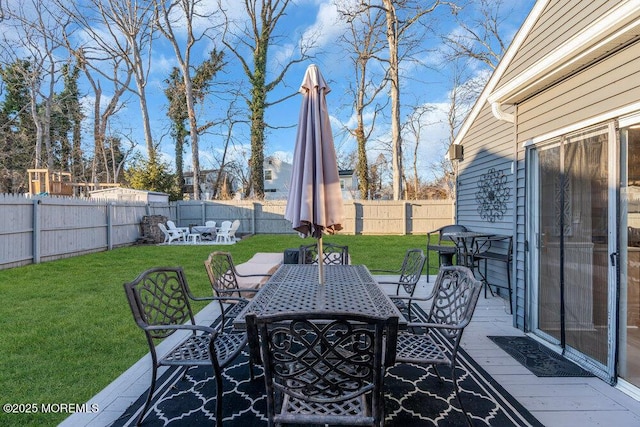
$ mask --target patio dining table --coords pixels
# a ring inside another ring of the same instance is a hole
[[[292,312],[326,313],[345,312],[385,317],[398,317],[400,326],[406,322],[394,303],[380,287],[365,265],[333,265],[325,266],[325,284],[318,284],[318,265],[283,264],[269,279],[251,301],[234,320],[234,328],[246,329],[245,314],[252,312],[261,315],[272,314],[285,311]]]

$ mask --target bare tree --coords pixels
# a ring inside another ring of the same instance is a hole
[[[24,81],[29,90],[31,115],[36,129],[34,167],[39,168],[45,165],[52,170],[54,166],[54,156],[50,130],[53,110],[55,106],[55,87],[61,76],[60,71],[66,57],[59,55],[64,46],[61,28],[59,24],[67,19],[60,10],[35,0],[28,0],[5,5],[3,12],[5,29],[3,33],[0,54],[3,63],[13,63],[22,59],[27,60],[28,66],[22,68]]]
[[[196,111],[195,110],[195,99],[196,95],[192,76],[191,63],[192,50],[198,42],[204,40],[208,41],[206,34],[209,27],[197,34],[195,28],[196,20],[211,19],[212,13],[204,15],[197,11],[205,9],[206,0],[156,0],[156,18],[158,28],[171,44],[182,74],[184,87],[184,93],[188,116],[191,148],[192,152],[193,184],[193,200],[200,200],[200,185],[199,136]],[[222,66],[222,56],[216,52],[211,63],[210,76],[214,75]],[[184,32],[185,40],[182,47],[175,30],[180,30]]]
[[[476,0],[470,4],[479,3],[479,13],[470,17],[462,13],[464,9],[458,10],[455,16],[460,30],[443,38],[444,43],[452,50],[448,56],[452,58],[461,57],[470,58],[480,62],[492,69],[496,68],[508,46],[499,31],[507,15],[500,12],[504,0]]]
[[[401,61],[416,44],[416,34],[411,31],[440,5],[449,3],[438,0],[432,0],[427,3],[422,0],[379,0],[379,2],[361,2],[362,11],[368,8],[377,8],[384,12],[386,20],[387,58],[379,58],[387,62],[387,73],[386,77],[390,85],[391,117],[392,174],[392,187],[394,200],[399,200],[403,195],[402,187],[403,165],[401,125],[401,114],[400,65]]]
[[[423,130],[427,127],[434,124],[426,122],[425,119],[427,114],[433,111],[433,107],[429,105],[419,105],[414,107],[404,124],[403,129],[410,137],[414,144],[413,147],[412,165],[413,179],[413,197],[416,201],[419,197],[420,181],[418,170],[419,151],[420,143],[423,137]],[[405,182],[408,182],[405,174]],[[408,199],[409,195],[404,198]]]
[[[107,129],[111,119],[124,105],[121,100],[126,91],[132,76],[133,70],[128,69],[123,78],[118,75],[121,68],[120,65],[123,60],[120,56],[113,56],[102,61],[103,66],[108,63],[113,74],[108,80],[113,84],[113,91],[104,107],[102,102],[103,92],[102,84],[98,76],[94,76],[94,71],[89,65],[82,48],[74,50],[69,43],[69,48],[75,56],[78,64],[83,72],[93,91],[94,96],[93,115],[93,129],[94,151],[91,173],[91,182],[95,184],[102,181],[115,183],[119,174],[117,169],[110,171],[108,165],[114,163],[107,160],[108,153],[105,149],[105,143],[107,139]],[[106,173],[104,180],[98,176],[103,168]]]
[[[370,194],[370,182],[367,152],[367,144],[373,131],[378,114],[387,104],[381,105],[377,103],[380,92],[385,89],[386,83],[383,78],[377,83],[370,77],[369,62],[376,59],[384,48],[380,30],[385,25],[385,15],[381,9],[368,8],[359,12],[351,7],[354,3],[350,1],[337,2],[339,12],[349,25],[347,33],[342,37],[342,41],[348,46],[354,68],[353,84],[350,84],[349,90],[353,96],[353,110],[356,117],[356,126],[348,131],[356,140],[357,148],[356,171],[361,198],[367,198]],[[366,123],[365,116],[366,112],[372,112],[372,117],[370,123]]]
[[[139,100],[145,144],[150,161],[155,161],[155,147],[151,130],[146,91],[150,67],[152,43],[156,32],[154,17],[154,2],[130,0],[85,0],[81,2],[68,2],[64,0],[54,0],[64,9],[82,31],[86,38],[85,43],[81,46],[86,63],[95,72],[111,80],[118,79],[119,85],[125,87],[136,95]],[[116,76],[110,73],[111,69],[103,70],[104,61],[113,61],[114,58],[120,58],[125,69]],[[132,73],[136,84],[135,88],[127,83]]]
[[[242,22],[234,22],[226,15],[225,35],[222,42],[238,59],[250,84],[250,94],[245,98],[250,112],[251,131],[250,135],[251,143],[250,172],[249,185],[245,190],[246,196],[252,192],[256,198],[264,198],[264,170],[263,172],[265,130],[268,125],[265,120],[265,112],[267,108],[296,95],[296,92],[274,101],[267,101],[268,94],[280,84],[288,71],[293,65],[309,59],[309,47],[303,39],[298,45],[298,54],[283,64],[279,64],[279,69],[271,81],[267,81],[268,52],[270,47],[277,42],[281,37],[276,34],[276,30],[282,18],[286,16],[286,10],[293,0],[244,0],[244,5],[247,15],[247,20]],[[219,0],[219,8],[223,10],[222,1]]]

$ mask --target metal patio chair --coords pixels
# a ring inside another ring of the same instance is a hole
[[[272,426],[280,423],[313,424],[340,424],[382,426],[384,421],[384,407],[383,384],[385,368],[393,364],[398,323],[397,317],[384,318],[342,313],[303,313],[297,312],[257,317],[253,312],[246,317],[250,346],[255,363],[263,362],[267,399],[268,426]],[[254,351],[259,348],[259,355]]]
[[[484,284],[484,296],[487,297],[487,287],[493,296],[493,291],[492,287],[499,289],[504,289],[508,292],[510,313],[512,313],[512,304],[513,292],[511,282],[511,274],[512,262],[513,244],[512,236],[506,235],[495,235],[476,241],[475,249],[472,256],[472,264],[481,277]],[[488,268],[488,261],[494,263],[504,263],[506,270],[506,276],[507,284],[501,283],[495,280],[489,283]],[[481,269],[480,262],[484,263],[484,269]]]
[[[192,296],[181,268],[158,267],[147,270],[139,275],[134,281],[124,284],[126,295],[136,323],[145,333],[152,360],[152,375],[150,388],[142,411],[136,422],[139,425],[147,412],[155,390],[158,367],[163,366],[175,366],[184,368],[183,378],[191,366],[212,366],[216,384],[216,425],[222,427],[222,397],[223,393],[221,371],[230,364],[246,345],[247,337],[245,333],[228,333],[220,328],[196,324],[189,299],[215,299],[214,297],[198,298]],[[180,331],[186,336],[168,352],[159,353],[157,345],[163,340]]]
[[[219,303],[222,315],[223,324],[227,327],[227,320],[231,320],[235,318],[248,303],[258,290],[264,279],[270,277],[270,275],[264,274],[259,274],[243,275],[237,272],[231,254],[227,252],[215,251],[210,254],[204,263],[214,295],[216,296]]]
[[[370,270],[371,273],[384,273],[398,275],[397,280],[380,280],[377,284],[384,285],[396,285],[396,290],[395,296],[400,296],[401,289],[404,290],[404,295],[410,297],[414,295],[415,289],[424,268],[426,258],[422,250],[418,248],[414,248],[406,251],[401,267],[397,270]],[[394,302],[402,312],[408,312],[407,320],[411,321],[411,299],[406,304],[404,299],[391,297]]]
[[[430,252],[434,251],[438,253],[438,266],[439,268],[444,265],[452,265],[453,256],[457,254],[458,250],[455,239],[446,236],[445,233],[458,232],[465,232],[469,230],[464,226],[456,224],[447,225],[427,233],[427,249],[426,253],[427,275],[427,282],[429,282],[430,265],[429,260]],[[437,235],[438,237],[436,243],[431,243],[431,235]]]
[[[408,322],[407,329],[398,332],[396,363],[412,363],[432,366],[442,382],[437,366],[446,366],[451,368],[452,378],[456,399],[470,426],[471,422],[460,397],[459,388],[457,380],[456,369],[458,350],[464,330],[472,318],[482,286],[482,282],[476,280],[472,271],[468,267],[460,266],[443,266],[436,279],[433,290],[430,296],[426,298],[406,297],[416,300],[431,300],[431,305],[424,322]]]
[[[348,265],[350,261],[348,250],[348,246],[344,246],[331,243],[324,243],[323,245],[322,258],[325,265]],[[317,242],[313,244],[300,246],[299,251],[299,259],[298,257],[299,264],[317,264],[320,257],[318,253],[318,245]]]

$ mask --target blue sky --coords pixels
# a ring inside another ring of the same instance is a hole
[[[333,0],[297,0],[289,6],[277,32],[278,42],[269,52],[269,73],[279,72],[281,64],[287,61],[301,36],[314,36],[316,41],[312,60],[298,64],[290,69],[280,87],[268,95],[268,102],[297,91],[307,66],[312,63],[317,64],[332,90],[326,98],[331,116],[335,143],[339,158],[342,164],[355,147],[354,141],[344,132],[344,126],[353,123],[351,109],[352,99],[346,91],[353,75],[352,66],[348,54],[338,40],[345,31],[345,24],[341,23]],[[436,37],[427,37],[421,42],[426,50],[418,56],[422,65],[408,64],[403,65],[402,100],[403,105],[427,105],[434,108],[424,120],[430,125],[423,132],[424,137],[420,144],[419,165],[424,177],[430,179],[427,166],[443,157],[446,149],[443,143],[447,138],[447,127],[443,124],[448,94],[451,88],[441,54],[437,52],[440,42]],[[159,39],[154,42],[150,65],[147,93],[154,140],[160,143],[160,150],[166,160],[174,164],[173,142],[169,135],[170,124],[166,116],[165,80],[177,62],[172,49],[165,40]],[[267,109],[266,119],[273,128],[266,132],[265,155],[275,155],[285,160],[292,159],[301,95],[296,96]],[[224,98],[231,87],[239,88],[246,79],[234,56],[230,53],[225,57],[229,65],[216,77],[216,94],[210,96],[200,108],[199,121],[216,120],[226,113]],[[125,106],[111,125],[111,130],[131,136],[141,152],[146,153],[137,98],[129,93]],[[535,0],[505,0],[502,9],[505,20],[501,27],[503,38],[510,41],[533,6]],[[224,139],[219,134],[209,133],[202,136],[200,142],[200,168],[217,168]],[[239,126],[234,129],[234,155],[247,159],[250,155],[248,126]],[[459,30],[447,9],[443,7],[430,16],[436,19],[440,34],[453,33]],[[192,65],[199,65],[214,44],[221,49],[223,44],[215,41],[199,43],[193,52]],[[224,0],[230,16],[239,20],[245,19],[244,2],[236,0]],[[390,127],[388,118],[379,118],[376,124],[376,136],[381,140],[387,140]],[[381,148],[378,142],[372,141],[369,146],[369,160],[374,161]],[[84,148],[90,149],[92,142],[89,123],[84,138]],[[189,170],[191,154],[188,147],[185,156],[185,168]],[[199,29],[211,27],[210,20],[196,23]],[[469,77],[488,71],[473,68],[469,70]],[[89,91],[84,102],[89,109],[93,101]],[[215,9],[217,1],[207,0],[202,3]],[[464,13],[470,20],[474,17],[473,9],[467,9]],[[105,99],[110,94],[105,84]],[[242,107],[246,107],[243,101],[239,101]]]
[[[345,124],[353,123],[350,106],[352,101],[346,90],[353,73],[348,54],[338,42],[338,37],[344,33],[346,27],[338,21],[338,14],[331,0],[302,0],[288,10],[288,15],[282,22],[285,34],[319,34],[314,52],[315,58],[291,69],[285,78],[283,87],[269,95],[271,101],[298,88],[307,66],[311,63],[317,64],[333,90],[327,96],[328,107],[331,114],[335,145],[340,158],[346,158],[355,148],[354,141],[342,130]],[[424,119],[432,125],[422,133],[428,137],[421,141],[419,159],[423,170],[438,159],[443,157],[445,148],[443,143],[447,138],[448,130],[444,124],[446,103],[451,85],[448,81],[447,70],[443,68],[441,55],[436,52],[422,54],[420,60],[429,67],[405,66],[401,100],[408,105],[428,104],[434,107],[434,112]],[[290,159],[293,153],[297,120],[301,97],[297,96],[268,109],[266,117],[269,123],[280,128],[268,130],[265,143],[265,155],[275,154],[284,159]],[[508,0],[502,7],[503,13],[509,14],[501,29],[504,39],[511,40],[533,6],[534,0]],[[289,56],[294,41],[289,40],[271,48],[270,58],[273,69],[277,70],[276,62]],[[447,9],[443,7],[434,15],[442,32],[454,32],[459,30]],[[200,147],[202,152],[201,165],[206,168],[209,150],[219,149],[219,141],[204,137]],[[378,119],[376,134],[384,140],[389,132],[389,119]],[[441,42],[431,37],[422,41],[427,49],[436,49]],[[378,143],[371,141],[369,148],[369,160],[373,161],[378,152]],[[228,1],[237,8],[244,2]],[[232,67],[228,70],[232,75],[239,72]],[[241,9],[236,11],[236,16],[243,16]],[[248,133],[244,135],[248,145]]]

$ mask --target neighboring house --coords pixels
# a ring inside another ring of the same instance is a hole
[[[119,187],[113,188],[89,191],[89,197],[97,199],[103,199],[117,201],[132,201],[148,203],[156,202],[159,203],[168,203],[169,199],[169,194],[161,192],[134,189]]]
[[[208,170],[200,170],[200,182],[201,200],[209,200],[213,198],[215,193],[215,187],[219,171],[216,169],[212,169]],[[183,195],[190,197],[193,197],[193,171],[188,171],[183,173],[184,180],[183,189]],[[233,195],[236,190],[233,179],[227,174],[226,178],[227,191],[229,195]]]
[[[359,199],[358,181],[354,170],[351,169],[347,170],[339,170],[340,185],[342,192],[342,196],[343,200],[348,200]]]
[[[456,221],[473,230],[511,235],[514,240],[514,266],[511,277],[516,289],[513,311],[515,325],[557,349],[599,377],[626,390],[630,394],[640,397],[640,208],[638,197],[640,190],[640,2],[612,0],[539,0],[516,36],[453,143],[464,147],[464,159],[458,161]],[[489,274],[496,278],[507,273],[497,264],[491,264]]]
[[[292,172],[293,165],[274,157],[266,157],[263,165],[264,175],[264,186],[265,200],[282,200],[287,199]],[[343,199],[347,200],[354,199],[357,193],[357,181],[353,170],[340,170],[339,175]]]
[[[292,171],[292,164],[283,161],[275,157],[266,157],[263,164],[264,176],[264,186],[265,200],[280,200],[287,199]]]

